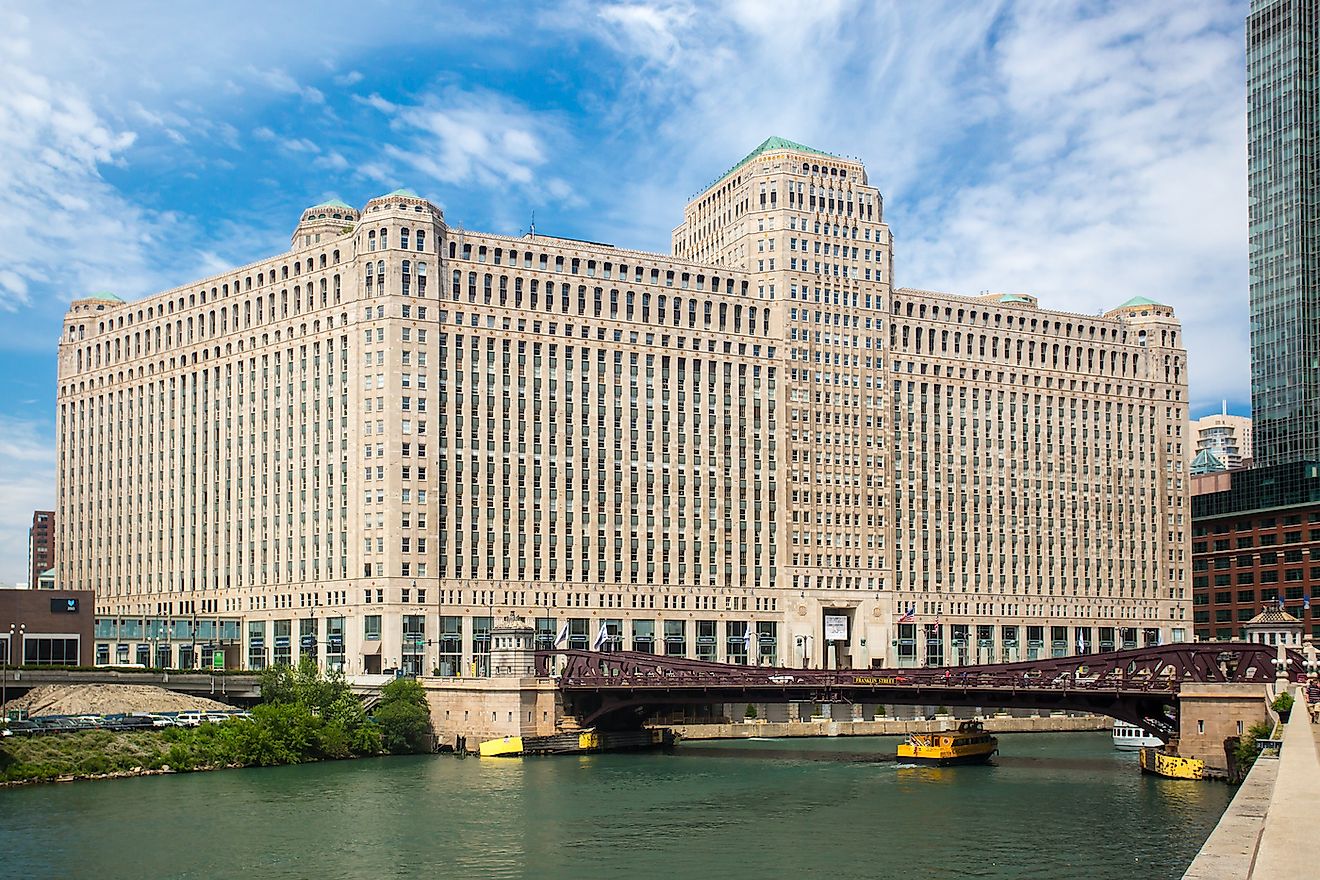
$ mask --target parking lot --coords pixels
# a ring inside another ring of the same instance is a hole
[[[232,718],[244,719],[252,717],[249,712],[239,709],[231,710],[185,711],[152,713],[134,713],[66,715],[46,715],[0,721],[0,736],[31,736],[70,733],[89,730],[134,731],[161,729],[173,727],[196,727],[202,724],[221,723]]]

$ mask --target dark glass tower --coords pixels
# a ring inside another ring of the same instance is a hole
[[[1289,461],[1320,459],[1320,237],[1320,196],[1317,192],[1317,66],[1317,20],[1320,7],[1318,0],[1252,0],[1246,28],[1250,282],[1254,462],[1261,467]]]

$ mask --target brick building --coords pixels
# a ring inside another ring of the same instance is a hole
[[[1281,597],[1287,610],[1304,621],[1304,633],[1320,635],[1320,628],[1305,598],[1315,595],[1320,581],[1320,462],[1298,462],[1267,468],[1210,474],[1192,478],[1192,543],[1194,630],[1197,640],[1223,640],[1246,638],[1242,627],[1263,610],[1276,608]]]
[[[43,574],[54,567],[55,561],[54,529],[55,517],[54,511],[40,510],[33,512],[32,524],[29,529],[28,550],[28,571],[27,586],[33,589],[40,588]]]

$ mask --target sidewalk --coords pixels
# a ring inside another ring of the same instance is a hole
[[[1311,723],[1303,695],[1298,689],[1295,704],[1285,729],[1278,776],[1265,824],[1252,876],[1272,880],[1314,877],[1320,869],[1315,859],[1315,829],[1320,823],[1320,756],[1316,737],[1320,727]]]
[[[1316,876],[1318,868],[1314,860],[1314,829],[1320,822],[1320,725],[1312,725],[1300,689],[1284,732],[1282,754],[1278,757],[1259,757],[1228,808],[1185,874],[1183,880],[1291,880]]]

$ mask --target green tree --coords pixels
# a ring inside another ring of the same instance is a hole
[[[1244,735],[1239,737],[1235,751],[1238,764],[1243,775],[1253,765],[1261,750],[1257,742],[1258,739],[1267,739],[1273,734],[1273,726],[1267,721],[1254,723]]]
[[[395,754],[424,752],[428,744],[427,738],[430,728],[430,718],[424,690],[414,679],[397,679],[386,686],[373,715],[380,732],[381,742],[386,750]]]

